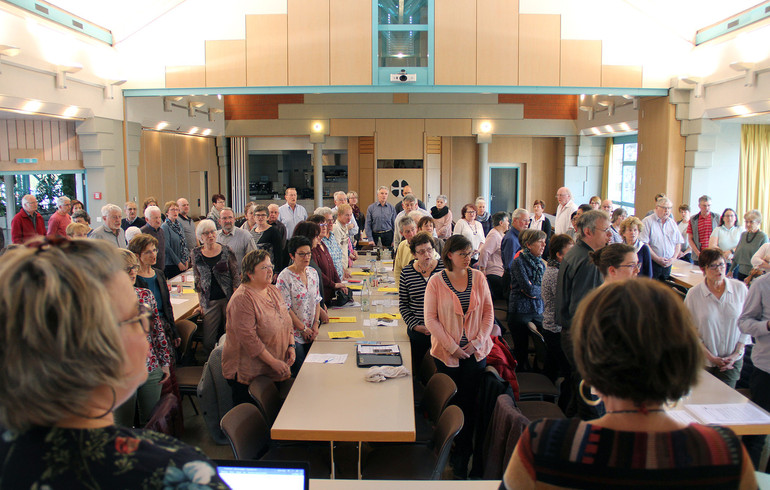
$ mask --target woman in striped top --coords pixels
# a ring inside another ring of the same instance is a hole
[[[575,419],[537,420],[522,434],[503,478],[504,489],[534,488],[757,488],[752,464],[739,438],[728,428],[684,423],[668,415],[663,403],[676,400],[688,393],[697,380],[703,361],[702,349],[691,318],[682,302],[670,289],[659,282],[647,279],[615,282],[596,289],[582,300],[571,326],[575,360],[582,379],[600,395],[606,409],[605,416],[588,422]],[[584,398],[589,389],[581,384]]]
[[[412,355],[412,367],[418,366],[431,345],[430,333],[425,325],[424,316],[424,297],[428,280],[436,273],[441,272],[444,268],[443,261],[434,258],[435,240],[428,232],[421,232],[413,237],[409,245],[411,252],[416,259],[402,269],[399,278],[399,310],[408,328],[407,332],[410,339]]]
[[[450,376],[456,383],[458,390],[453,402],[462,409],[465,419],[464,426],[456,440],[456,446],[452,461],[456,478],[465,479],[471,451],[476,398],[482,375],[486,365],[486,358],[492,347],[491,334],[494,320],[492,298],[484,274],[469,267],[473,250],[470,240],[461,235],[454,235],[446,241],[442,254],[445,270],[430,279],[426,288],[424,307],[425,324],[431,335],[431,354],[436,360],[437,370]]]

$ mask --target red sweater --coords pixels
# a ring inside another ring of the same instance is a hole
[[[12,243],[17,244],[23,243],[29,239],[41,235],[45,235],[46,233],[43,217],[37,211],[34,215],[35,222],[34,226],[27,213],[22,209],[13,217],[11,224],[11,231]]]

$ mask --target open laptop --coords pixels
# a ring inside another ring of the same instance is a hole
[[[249,489],[272,490],[307,490],[309,486],[309,466],[307,462],[266,461],[247,460],[215,460],[219,477],[233,490]]]

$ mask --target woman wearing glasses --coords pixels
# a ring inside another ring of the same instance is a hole
[[[148,316],[141,309],[120,257],[113,246],[99,240],[74,240],[57,244],[50,241],[38,242],[37,249],[22,247],[6,252],[0,265],[0,340],[3,345],[14,345],[14,349],[0,349],[0,461],[1,487],[6,488],[147,488],[198,486],[223,489],[227,487],[219,478],[212,462],[200,451],[163,434],[115,425],[113,410],[125,402],[147,380]]]
[[[140,316],[145,316],[142,326],[146,328],[145,332],[150,346],[147,356],[147,366],[148,374],[147,381],[122,405],[115,410],[115,417],[116,423],[128,427],[132,427],[134,422],[136,409],[138,408],[140,426],[144,426],[149,420],[153,408],[160,399],[162,386],[169,378],[171,361],[168,343],[158,313],[156,301],[151,291],[145,288],[133,287],[139,301],[139,310]],[[133,285],[136,281],[139,262],[133,252],[123,249],[118,250],[123,259],[124,269],[128,274]]]
[[[633,247],[637,254],[640,269],[639,273],[644,277],[652,277],[653,272],[652,267],[652,258],[650,249],[648,245],[639,239],[641,231],[644,225],[641,220],[635,216],[631,216],[624,220],[620,225],[620,234],[625,244]]]
[[[192,251],[192,259],[195,289],[198,294],[201,310],[203,314],[203,342],[206,352],[210,352],[223,332],[225,326],[226,312],[228,301],[241,282],[241,264],[237,263],[234,252],[228,246],[217,243],[217,229],[213,221],[207,219],[200,221],[196,228],[196,238],[203,244]]]
[[[411,345],[413,368],[420,365],[419,364],[431,346],[431,338],[424,319],[424,300],[426,287],[429,280],[433,275],[444,270],[444,265],[440,258],[434,258],[434,247],[435,241],[431,234],[426,232],[420,232],[411,239],[409,246],[412,254],[416,259],[402,269],[399,278],[399,310],[406,325]]]
[[[716,248],[707,248],[702,250],[698,260],[704,275],[704,281],[689,290],[685,299],[685,304],[690,311],[699,335],[706,360],[706,370],[725,383],[734,388],[739,378],[743,363],[744,346],[751,340],[749,335],[741,333],[738,327],[738,320],[748,293],[747,287],[739,280],[726,277],[726,264],[723,251]]]
[[[458,220],[452,235],[461,235],[470,241],[473,253],[470,265],[474,265],[478,260],[478,251],[485,241],[485,236],[482,224],[476,220],[477,214],[477,209],[475,205],[471,204],[466,204],[462,209],[462,219]]]
[[[296,376],[313,341],[318,335],[321,309],[320,280],[318,273],[310,264],[312,254],[311,250],[312,244],[311,240],[303,236],[294,236],[289,241],[287,245],[292,264],[281,272],[278,276],[276,286],[281,292],[288,307],[293,326],[296,357],[295,363],[291,367],[292,375]]]
[[[256,224],[250,231],[257,248],[267,250],[270,256],[272,262],[279,271],[285,267],[285,261],[283,255],[283,238],[279,229],[270,225],[267,220],[269,213],[267,206],[261,205],[256,205],[251,207]]]
[[[258,376],[265,375],[276,381],[283,381],[291,376],[290,368],[295,359],[295,345],[291,317],[282,293],[272,284],[273,268],[268,252],[264,250],[255,250],[248,253],[243,260],[243,270],[241,283],[232,296],[227,306],[227,337],[222,354],[222,371],[232,390],[234,404],[251,403],[248,387],[251,381]]]
[[[458,391],[454,401],[463,411],[466,422],[456,441],[456,449],[452,460],[456,476],[465,479],[467,472],[467,467],[471,452],[476,398],[482,374],[486,365],[486,358],[492,347],[491,334],[494,320],[492,298],[484,274],[470,267],[471,257],[474,251],[471,242],[462,235],[454,235],[446,241],[442,255],[445,270],[433,276],[428,282],[425,293],[424,314],[425,324],[431,335],[431,354],[435,359],[438,371],[449,375],[456,383]]]
[[[164,272],[156,266],[158,251],[158,240],[148,234],[139,234],[134,237],[129,245],[129,250],[137,256],[139,266],[135,283],[136,287],[146,289],[152,292],[158,311],[158,316],[162,324],[167,340],[175,347],[179,346],[181,339],[176,328],[167,281]]]
[[[321,233],[313,237],[312,258],[318,266],[321,272],[324,301],[328,307],[334,298],[336,289],[340,289],[347,294],[347,289],[342,282],[335,266],[329,250],[322,240],[326,235],[328,231],[328,224],[326,218],[320,215],[315,214],[307,218],[309,222],[316,224]],[[315,233],[315,228],[309,228],[303,227],[303,231],[307,230],[307,233]]]
[[[620,243],[614,243],[607,246],[589,253],[593,262],[599,270],[604,278],[604,284],[615,282],[636,277],[639,273],[640,268],[640,264],[637,253],[632,246]]]

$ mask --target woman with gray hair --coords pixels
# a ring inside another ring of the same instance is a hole
[[[213,464],[201,451],[162,434],[115,426],[113,410],[127,400],[147,379],[148,311],[138,300],[115,249],[101,240],[43,240],[6,252],[0,265],[0,343],[13,349],[0,349],[0,447],[3,488],[111,488],[117,485],[128,488],[188,486],[193,483],[210,488],[227,488],[217,475]]]
[[[436,205],[431,208],[430,212],[435,221],[435,227],[438,238],[446,240],[452,235],[453,218],[452,213],[448,206],[448,198],[444,195],[439,195],[436,199]]]
[[[733,278],[743,281],[747,278],[752,269],[752,258],[763,245],[769,242],[766,234],[760,230],[762,219],[761,213],[757,210],[751,210],[744,214],[744,222],[746,231],[742,233],[737,246],[736,245],[733,261],[734,266],[733,271]]]
[[[196,236],[201,245],[192,251],[192,267],[194,274],[195,289],[199,296],[200,310],[203,314],[203,341],[205,350],[209,352],[213,349],[218,339],[224,331],[227,304],[234,291],[241,283],[240,264],[237,264],[234,252],[228,246],[217,243],[217,234],[216,225],[210,220],[201,220],[196,228]]]

